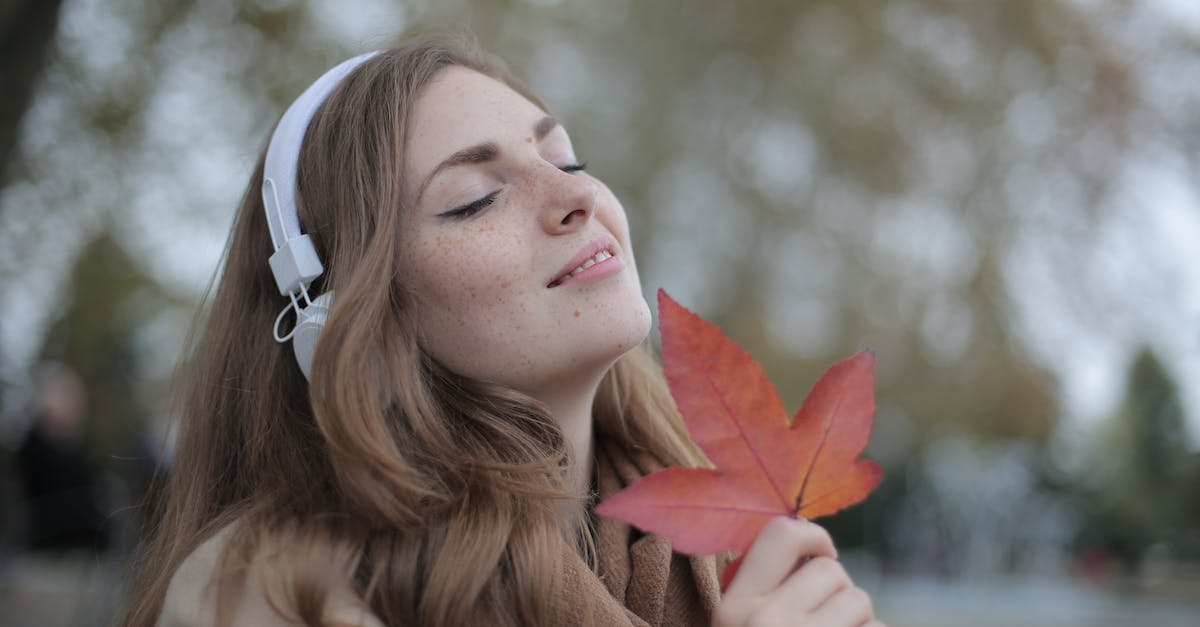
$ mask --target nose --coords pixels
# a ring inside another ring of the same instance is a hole
[[[548,164],[554,171],[542,174],[541,196],[539,200],[542,208],[538,218],[547,233],[558,234],[573,232],[585,226],[594,214],[598,200],[599,190],[594,180],[582,174],[565,172]]]

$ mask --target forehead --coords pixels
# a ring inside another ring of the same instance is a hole
[[[406,177],[422,177],[430,172],[440,161],[456,151],[488,141],[500,143],[515,140],[521,141],[532,135],[533,126],[546,114],[542,109],[500,81],[470,69],[458,66],[449,66],[438,73],[417,98],[409,120],[407,142]]]

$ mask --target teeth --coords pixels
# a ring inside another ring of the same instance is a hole
[[[551,284],[556,285],[566,279],[574,276],[582,272],[586,269],[598,263],[605,261],[613,256],[611,253],[605,250],[598,253],[591,258],[585,260],[582,264],[566,274],[560,279]]]

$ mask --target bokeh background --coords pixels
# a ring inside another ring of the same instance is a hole
[[[0,7],[0,438],[0,625],[93,625],[110,621],[128,576],[147,472],[169,458],[170,381],[204,291],[217,269],[232,214],[267,135],[286,104],[323,70],[351,54],[384,46],[409,29],[471,31],[529,81],[564,121],[589,169],[613,187],[629,212],[647,296],[660,287],[716,323],[758,359],[793,410],[825,367],[867,345],[877,351],[879,411],[869,455],[886,467],[885,483],[864,505],[828,520],[852,575],[874,595],[880,615],[892,625],[1200,625],[1200,192],[1200,3],[1193,0],[585,1],[4,0]],[[29,478],[31,440],[55,446],[76,474],[66,496]],[[65,499],[100,516],[74,515],[74,542],[55,542],[41,517]]]

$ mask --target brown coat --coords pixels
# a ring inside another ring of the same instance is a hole
[[[670,542],[659,536],[641,533],[622,522],[602,518],[597,521],[596,534],[598,573],[594,574],[574,551],[570,552],[555,624],[562,625],[622,625],[674,627],[708,625],[721,595],[713,557],[688,557],[672,552]],[[605,500],[633,481],[663,467],[649,454],[630,453],[621,448],[598,439],[596,443],[597,485],[600,499]]]

